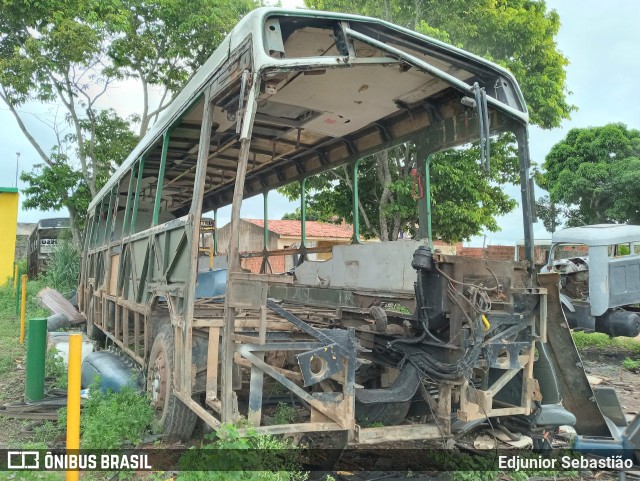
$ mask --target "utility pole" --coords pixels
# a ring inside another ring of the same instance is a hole
[[[16,169],[15,182],[15,186],[17,189],[18,178],[19,164],[20,152],[16,152]]]

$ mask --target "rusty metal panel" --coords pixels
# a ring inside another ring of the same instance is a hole
[[[266,303],[268,287],[266,283],[258,281],[242,279],[235,279],[230,276],[227,289],[227,295],[228,305],[235,308],[258,309]]]
[[[46,287],[39,292],[37,296],[41,304],[55,314],[62,313],[66,315],[71,323],[81,323],[85,321],[84,316],[74,308],[72,304],[60,293],[53,289]]]
[[[541,285],[548,289],[548,321],[547,326],[551,357],[557,374],[559,391],[562,397],[562,404],[577,417],[576,430],[583,435],[611,437],[611,433],[600,410],[583,368],[581,360],[574,343],[561,307],[559,295],[559,289],[560,275],[555,273],[539,274],[538,279]]]

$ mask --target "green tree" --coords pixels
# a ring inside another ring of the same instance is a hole
[[[537,216],[542,222],[545,228],[549,232],[553,234],[562,223],[561,217],[563,216],[563,207],[550,200],[549,196],[542,196],[535,201],[535,208]]]
[[[141,83],[144,106],[140,116],[140,135],[144,134],[153,120],[169,105],[172,98],[207,59],[241,18],[250,11],[260,5],[260,0],[116,0],[117,9],[108,18],[106,28],[112,36],[107,49],[108,56],[119,75],[137,80]],[[160,87],[162,91],[159,105],[152,109],[150,105],[150,90],[154,87]]]
[[[628,128],[623,124],[610,124],[600,127],[578,128],[570,130],[565,139],[553,146],[536,177],[538,185],[549,191],[551,201],[562,206],[567,226],[574,226],[610,222],[631,223],[636,224],[640,223],[640,210],[637,199],[640,198],[640,131]]]
[[[305,214],[305,219],[308,221],[315,221],[331,223],[336,219],[331,216],[325,211],[321,212],[316,210],[312,208],[307,207]],[[301,209],[299,207],[292,213],[287,213],[283,215],[282,220],[298,220],[298,221],[302,219]]]
[[[555,39],[560,25],[557,13],[546,9],[545,1],[525,0],[454,0],[447,2],[432,0],[415,0],[409,3],[398,0],[304,0],[309,8],[356,13],[384,19],[456,45],[493,61],[511,70],[519,81],[528,105],[532,122],[544,128],[557,127],[575,108],[566,101],[567,90],[565,85],[567,60],[557,49]],[[516,158],[510,133],[492,141],[492,166],[489,175],[484,176],[477,165],[478,154],[475,148],[438,154],[432,161],[433,232],[435,236],[451,242],[466,239],[485,230],[500,230],[494,217],[512,210],[518,205],[495,184],[501,182],[515,183],[519,177],[514,173]],[[382,241],[398,239],[398,231],[414,231],[417,221],[417,205],[411,187],[414,181],[411,173],[416,165],[416,154],[412,144],[375,155],[363,161],[359,178],[361,203],[359,210],[365,235],[380,237]],[[348,170],[342,168],[317,179],[311,184],[310,205],[351,221],[351,182]],[[299,192],[299,185],[281,189],[291,199]]]
[[[490,171],[485,173],[477,162],[479,152],[477,147],[466,149],[455,149],[435,155],[431,162],[431,180],[433,229],[440,238],[448,242],[456,242],[486,228],[490,230],[499,229],[494,216],[508,213],[518,204],[501,190],[500,184],[516,182],[519,177],[517,153],[510,136],[505,136],[492,143],[492,159]],[[412,173],[416,156],[415,150],[409,145],[403,145],[379,154],[366,157],[361,161],[358,178],[361,221],[361,234],[367,238],[376,237],[384,241],[397,239],[401,230],[415,235],[419,202],[423,201],[425,181]],[[333,170],[307,179],[307,187],[313,195],[308,196],[308,210],[324,219],[337,218],[353,222],[352,207],[352,175],[350,167],[342,166]],[[281,192],[291,200],[300,197],[300,185],[296,183],[282,188]],[[385,164],[393,167],[384,172]]]
[[[48,209],[59,210],[66,206],[73,220],[71,226],[74,242],[77,246],[87,209],[94,193],[88,188],[88,184],[81,171],[74,167],[74,159],[81,157],[77,151],[79,144],[89,145],[92,150],[91,157],[93,164],[91,175],[95,175],[94,186],[98,187],[104,185],[116,168],[134,147],[138,141],[137,135],[131,131],[129,122],[121,118],[112,110],[102,110],[92,119],[80,119],[82,140],[79,142],[74,132],[58,139],[58,144],[53,147],[46,162],[36,164],[31,172],[22,172],[20,178],[28,185],[22,192],[27,195],[23,205],[25,209]]]
[[[122,161],[130,149],[129,120],[139,121],[138,137],[143,135],[152,121],[167,107],[176,92],[244,14],[256,6],[252,0],[165,0],[161,1],[127,0],[43,0],[36,2],[6,0],[0,4],[0,98],[13,114],[18,125],[42,161],[36,169],[22,178],[28,182],[26,205],[33,208],[68,208],[76,242],[87,199],[95,196],[116,165]],[[52,125],[57,141],[52,149],[35,137],[23,120],[19,107],[30,101],[58,104],[64,113]],[[115,81],[130,79],[139,81],[143,103],[142,111],[132,119],[125,120],[99,106],[118,93],[112,89]],[[157,105],[150,103],[151,89],[160,87],[164,91]],[[99,130],[110,131],[113,137],[100,137]]]

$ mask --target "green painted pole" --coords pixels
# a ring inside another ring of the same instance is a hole
[[[114,192],[114,188],[111,189],[109,200],[109,204],[105,226],[103,234],[103,238],[102,242],[107,244],[110,242],[111,232],[111,227],[110,229],[111,222],[112,212],[115,206],[115,197],[116,193]],[[119,190],[116,186],[116,191]]]
[[[214,222],[213,241],[214,255],[218,255],[218,209],[214,209]]]
[[[263,211],[264,227],[263,232],[263,243],[265,252],[268,248],[268,190],[263,195],[263,202],[264,200]]]
[[[301,187],[301,198],[300,196],[301,202],[301,247],[305,247],[306,241],[306,183],[307,179],[303,178],[300,183]]]
[[[353,203],[352,207],[353,215],[353,234],[352,243],[356,244],[360,243],[359,230],[359,195],[358,178],[359,164],[361,159],[359,159],[354,163],[353,170]]]
[[[169,129],[164,135],[162,149],[159,172],[157,181],[155,201],[153,215],[153,219],[152,226],[158,225],[162,198],[163,186],[167,158],[170,138],[171,133]]]
[[[99,229],[100,219],[102,211],[102,201],[96,205],[92,223],[92,229],[90,243],[90,247],[94,247],[97,243],[98,233],[97,235]]]
[[[432,154],[427,156],[425,164],[425,194],[424,196],[426,205],[427,221],[427,235],[430,249],[433,249],[432,222],[431,203],[430,176],[430,163],[432,159]]]
[[[25,401],[38,401],[44,399],[45,362],[46,352],[47,322],[46,318],[29,319],[27,343],[26,363],[25,374]]]
[[[135,163],[130,172],[130,176],[125,207],[125,211],[122,230],[123,236],[124,238],[127,234],[128,224],[130,220],[131,216],[132,202],[134,182],[135,172],[137,167]]]
[[[138,209],[140,197],[142,176],[144,167],[144,156],[142,156],[138,162],[138,173],[136,181],[136,190],[133,209],[131,219],[131,223],[129,233],[134,234],[135,233],[137,218]]]

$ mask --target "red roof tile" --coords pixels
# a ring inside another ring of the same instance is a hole
[[[320,237],[331,238],[342,238],[347,239],[352,237],[354,228],[350,225],[339,225],[314,221],[308,221],[305,223],[306,229],[306,236],[310,238],[316,238]],[[268,231],[284,236],[297,237],[301,237],[301,221],[293,220],[268,220]],[[261,219],[242,219],[260,227],[264,227],[264,221]]]

